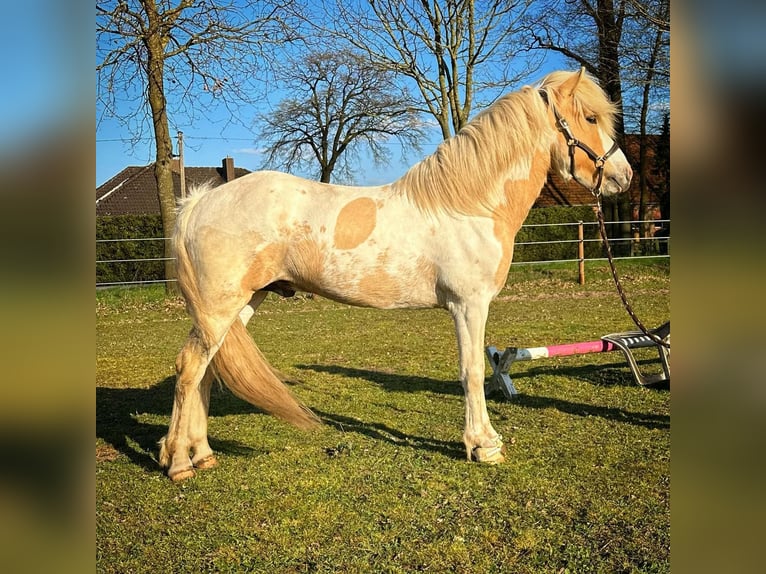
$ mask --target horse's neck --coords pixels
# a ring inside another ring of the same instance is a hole
[[[497,207],[509,203],[531,206],[540,191],[550,164],[550,145],[556,133],[548,123],[547,108],[536,90],[525,89],[500,100],[476,117],[452,139],[442,143],[433,154],[414,166],[399,181],[392,183],[392,189],[403,194],[422,210],[432,213],[440,212],[484,216],[491,214]]]
[[[543,184],[550,161],[549,154],[539,151],[530,153],[531,157],[517,157],[507,166],[495,164],[481,173],[472,172],[460,173],[459,178],[455,169],[447,173],[442,172],[440,163],[435,156],[415,166],[404,176],[389,186],[396,193],[401,193],[407,196],[413,203],[426,212],[434,212],[461,213],[465,215],[488,215],[497,207],[509,202],[525,204],[537,197]]]
[[[493,217],[502,221],[516,232],[521,226],[541,192],[546,180],[551,163],[551,158],[549,153],[538,151],[526,166],[516,165],[506,171],[500,179],[497,185],[501,186],[500,195],[502,199],[493,211]]]

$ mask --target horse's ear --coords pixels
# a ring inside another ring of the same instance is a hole
[[[560,91],[563,96],[567,97],[571,97],[583,76],[585,72],[585,68],[583,65],[578,72],[573,73],[571,77],[566,81],[562,85]]]

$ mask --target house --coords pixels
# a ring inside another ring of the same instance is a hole
[[[96,217],[119,215],[148,215],[160,213],[156,180],[154,174],[154,163],[146,166],[128,166],[96,189]],[[233,158],[227,157],[222,160],[222,167],[184,167],[186,188],[211,182],[214,187],[250,173],[248,169],[235,167]],[[171,165],[175,195],[180,198],[180,164],[176,158]]]
[[[541,192],[534,204],[533,208],[564,206],[570,207],[573,206],[592,205],[596,203],[592,193],[572,179],[566,182],[558,173],[550,172]]]

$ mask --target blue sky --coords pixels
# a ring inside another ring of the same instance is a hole
[[[186,166],[220,166],[223,158],[227,156],[234,158],[235,166],[254,170],[261,169],[264,159],[261,154],[253,131],[241,126],[230,124],[222,130],[220,120],[211,119],[197,122],[196,126],[170,126],[174,136],[174,152],[177,153],[175,134],[180,127],[184,135],[184,161]],[[136,145],[129,144],[129,134],[113,121],[104,121],[96,133],[96,186],[100,185],[129,165],[145,165],[154,162],[154,147],[149,134]],[[375,185],[391,181],[402,175],[413,164],[433,152],[441,136],[435,132],[422,147],[421,153],[402,159],[399,144],[391,142],[391,164],[386,167],[376,167],[371,161],[360,158],[360,168],[355,171],[356,185]]]
[[[174,153],[177,153],[175,133],[180,129],[184,135],[184,161],[186,166],[219,166],[226,155],[234,158],[235,166],[256,170],[262,168],[264,158],[260,153],[254,130],[228,122],[224,111],[217,117],[209,117],[200,120],[192,126],[173,125],[171,113],[171,132],[174,137]],[[147,131],[144,138],[135,145],[130,144],[130,133],[114,120],[103,120],[96,130],[96,186],[100,185],[129,165],[146,165],[154,161],[154,148],[151,134]],[[434,130],[432,135],[424,140],[420,153],[412,153],[403,159],[400,146],[396,141],[390,141],[391,161],[388,166],[378,167],[370,160],[362,157],[358,168],[355,172],[355,185],[376,185],[393,181],[405,173],[408,168],[433,152],[441,139],[440,131]],[[534,83],[548,72],[566,66],[559,60],[548,64],[525,83]],[[256,116],[261,110],[252,110],[252,117]],[[508,90],[519,88],[515,85]]]

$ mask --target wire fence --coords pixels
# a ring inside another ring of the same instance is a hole
[[[586,261],[607,261],[602,240],[598,234],[598,222],[578,222],[568,223],[548,223],[523,225],[518,237],[528,237],[537,230],[556,228],[567,232],[571,229],[572,238],[516,241],[513,265],[534,265],[556,263],[574,263],[579,271],[580,282],[584,284],[584,265]],[[670,257],[670,219],[607,222],[613,227],[630,225],[631,236],[609,239],[616,260],[633,259],[661,259]],[[149,285],[169,282],[164,277],[164,262],[173,258],[159,256],[146,257],[110,258],[96,260],[96,288]],[[148,237],[149,238],[96,239],[98,253],[98,245],[146,242],[156,242],[161,252],[166,238],[162,237]],[[110,277],[104,270],[116,265],[135,267],[124,272],[119,280],[99,280],[99,276]],[[650,232],[644,236],[640,231],[649,227]]]

